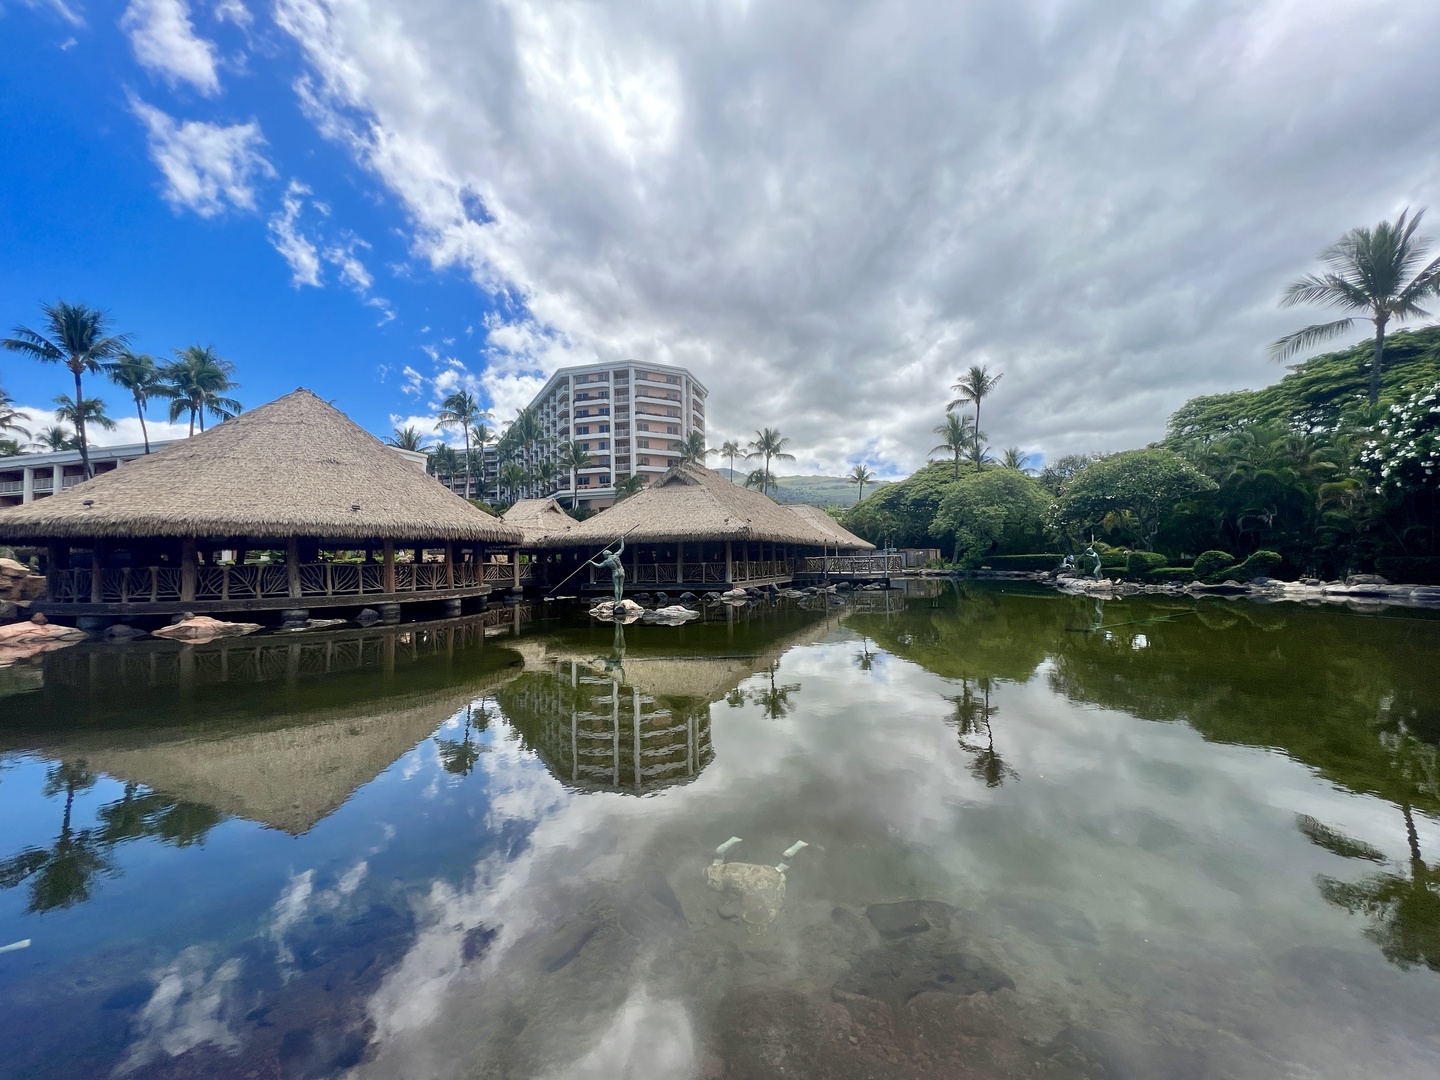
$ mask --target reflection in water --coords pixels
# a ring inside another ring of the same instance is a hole
[[[1433,1071],[1440,887],[1437,765],[1440,624],[1176,598],[1108,602],[939,579],[911,592],[865,591],[846,607],[765,602],[679,627],[605,626],[560,614],[298,639],[255,640],[238,649],[81,646],[48,662],[37,688],[0,700],[7,830],[0,922],[36,945],[0,959],[0,1059],[22,1076],[108,1075],[128,1061],[141,1076],[845,1076],[1426,1077]],[[812,845],[792,868],[776,920],[757,931],[744,923],[745,898],[706,888],[703,867],[732,834],[735,862],[765,864],[801,835]]]

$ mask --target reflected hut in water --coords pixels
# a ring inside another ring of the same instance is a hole
[[[798,514],[759,493],[734,484],[719,473],[696,464],[677,465],[640,492],[571,527],[545,532],[527,542],[559,556],[549,572],[556,582],[577,571],[574,587],[590,593],[610,589],[605,573],[584,565],[595,553],[625,536],[626,590],[697,592],[786,585],[808,570],[806,558],[820,558],[837,548],[851,554],[874,547],[849,533],[819,529],[807,515]]]
[[[118,619],[163,622],[184,611],[222,616],[274,612],[302,619],[307,613],[372,607],[397,616],[400,604],[439,602],[458,615],[460,603],[485,597],[493,587],[518,588],[521,532],[468,504],[308,390],[298,391],[45,500],[0,511],[0,540],[46,547],[47,598],[35,606],[54,619],[104,624]]]

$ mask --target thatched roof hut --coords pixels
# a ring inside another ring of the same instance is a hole
[[[554,498],[520,499],[503,513],[502,520],[507,524],[520,529],[524,537],[524,547],[539,547],[550,537],[563,535],[581,523],[567,514]]]
[[[565,533],[546,538],[545,547],[600,547],[625,534],[628,543],[639,544],[684,541],[757,541],[818,547],[833,542],[769,497],[733,483],[719,473],[696,464],[679,464],[636,494],[617,503]]]
[[[481,511],[427,477],[339,411],[306,389],[299,390],[151,455],[45,499],[0,511],[0,540],[190,537],[198,539],[321,537],[334,540],[456,541],[514,545],[522,541],[521,531]]]
[[[846,530],[833,517],[820,507],[802,504],[785,506],[787,510],[801,518],[818,532],[829,538],[828,545],[841,550],[874,550],[875,545]]]

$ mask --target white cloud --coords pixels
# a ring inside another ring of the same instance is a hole
[[[131,109],[146,126],[150,155],[166,180],[165,197],[176,209],[187,208],[208,219],[224,211],[227,203],[240,209],[255,210],[255,181],[276,175],[274,169],[259,149],[266,144],[257,121],[226,126],[200,121],[178,122],[164,112],[132,96]]]
[[[292,272],[292,284],[297,288],[306,285],[317,287],[322,286],[320,257],[316,245],[298,229],[298,223],[303,204],[302,196],[309,193],[310,189],[299,181],[291,180],[282,199],[282,209],[271,217],[268,226],[271,245],[284,257]]]
[[[1191,394],[1273,381],[1263,345],[1307,316],[1274,309],[1280,287],[1346,228],[1440,199],[1440,116],[1414,87],[1430,79],[1440,8],[1429,0],[1320,5],[1293,0],[1057,5],[1050,0],[906,7],[874,3],[693,5],[651,0],[622,5],[505,0],[277,0],[276,21],[301,44],[309,69],[296,87],[309,116],[377,175],[414,221],[414,257],[467,270],[509,313],[492,331],[490,393],[503,408],[565,359],[639,357],[688,365],[711,387],[711,440],[777,423],[794,439],[802,469],[871,455],[912,466],[922,459],[957,371],[981,361],[1007,373],[985,413],[992,444],[1053,452],[1140,444],[1161,434],[1165,415]]]
[[[28,8],[32,9],[47,8],[56,14],[65,22],[72,26],[79,28],[86,25],[84,18],[63,0],[20,0]],[[2,15],[4,9],[0,9]]]
[[[250,27],[254,21],[251,13],[241,0],[217,0],[213,7],[213,15],[217,22],[229,22],[243,29]]]
[[[147,69],[163,78],[172,89],[186,82],[206,97],[218,94],[220,87],[216,67],[216,53],[212,43],[197,36],[190,18],[189,0],[131,0],[120,22],[121,29],[128,35],[137,60]]]
[[[114,431],[92,426],[87,429],[87,439],[92,447],[138,445],[143,441],[140,421],[131,408],[131,416],[113,412],[111,418],[116,424]],[[146,426],[152,444],[188,437],[188,423],[171,423],[157,415],[147,415]],[[18,406],[16,411],[23,416],[22,425],[34,436],[43,430],[59,424],[52,407]],[[100,387],[86,385],[86,398],[105,393],[103,383]],[[14,433],[5,433],[5,437],[15,438],[24,445],[31,443],[25,437]],[[122,407],[121,402],[111,400],[108,412]],[[130,402],[126,400],[123,405],[128,408]]]
[[[203,1044],[215,1045],[224,1051],[239,1047],[239,1040],[231,1025],[237,1006],[236,984],[241,972],[242,961],[233,956],[211,971],[208,957],[199,947],[190,947],[180,953],[174,961],[155,975],[156,985],[149,1000],[137,1017],[134,1025],[136,1035],[116,1073],[125,1076],[160,1056],[175,1057]]]

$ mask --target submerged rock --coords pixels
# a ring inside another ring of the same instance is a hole
[[[643,615],[645,610],[641,605],[630,599],[626,598],[617,603],[613,601],[602,601],[598,603],[590,610],[589,614],[601,620],[614,621],[630,621]]]
[[[256,632],[262,628],[260,624],[221,621],[207,616],[192,616],[169,626],[158,629],[152,632],[154,636],[169,639],[187,641],[209,640],[220,637],[244,636]]]
[[[677,605],[672,605],[667,607],[645,612],[644,621],[651,623],[658,623],[672,625],[679,625],[700,616],[700,612]]]
[[[542,948],[540,954],[540,963],[545,971],[553,973],[562,969],[577,957],[599,928],[601,922],[591,919],[582,919],[571,923],[557,931]]]
[[[1016,988],[1008,975],[976,956],[948,948],[944,940],[925,942],[911,938],[865,952],[854,961],[848,973],[835,984],[834,993],[838,997],[853,995],[882,1001],[904,1003],[923,993],[932,992],[963,996]]]
[[[866,917],[882,937],[893,940],[913,934],[926,932],[934,928],[948,930],[954,908],[939,901],[911,900],[889,903],[873,904],[866,908]]]

